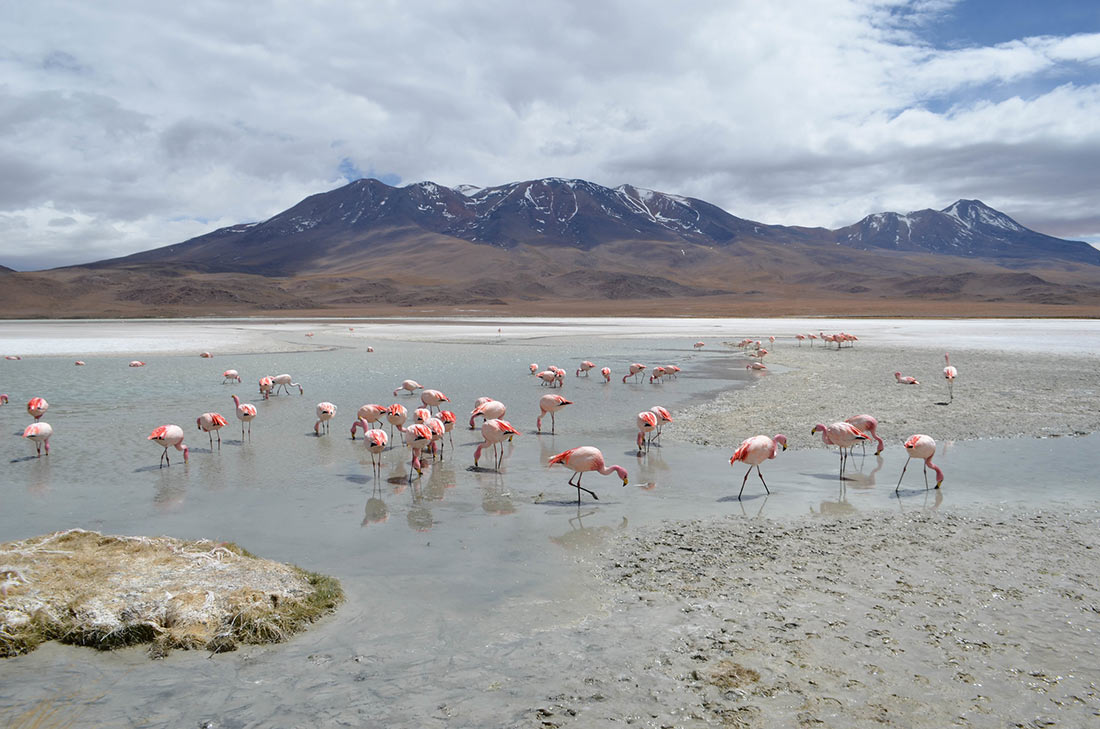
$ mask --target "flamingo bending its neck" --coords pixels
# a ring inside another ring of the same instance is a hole
[[[218,450],[220,451],[221,440],[220,439],[220,429],[227,424],[227,420],[221,415],[215,412],[208,412],[199,416],[196,421],[197,429],[207,432],[210,439],[210,446],[213,451],[213,437],[212,433],[217,433],[218,439]]]
[[[271,378],[277,392],[280,387],[282,388],[285,393],[289,395],[289,387],[298,387],[300,394],[304,394],[304,389],[299,383],[293,382],[290,374],[280,374]]]
[[[654,432],[657,428],[658,421],[655,413],[651,411],[644,411],[637,414],[636,418],[636,422],[638,433],[636,441],[639,455],[643,454],[643,445],[645,451],[649,451],[650,439],[648,436]]]
[[[49,440],[53,432],[52,427],[47,423],[43,421],[38,421],[27,426],[22,435],[23,438],[27,438],[35,443],[37,457],[41,457],[44,446],[45,456],[49,456]]]
[[[316,435],[320,435],[322,431],[329,433],[329,422],[335,415],[338,407],[329,401],[324,401],[317,404],[316,408],[316,412],[318,419],[315,423],[314,430]]]
[[[549,466],[560,463],[574,471],[574,475],[570,477],[569,484],[577,489],[578,504],[580,504],[582,491],[591,495],[593,499],[598,500],[596,493],[580,485],[584,472],[595,471],[603,475],[609,475],[614,473],[620,477],[624,488],[628,482],[628,475],[626,470],[618,465],[606,466],[602,452],[597,448],[590,446],[581,446],[564,451],[549,458],[547,462]]]
[[[884,449],[885,445],[883,439],[877,435],[878,422],[876,418],[868,414],[861,414],[847,418],[845,422],[849,423],[868,435],[876,441],[878,446],[875,455],[879,455]]]
[[[412,395],[417,389],[422,389],[422,385],[415,381],[410,379],[406,379],[392,392],[395,396],[403,390]]]
[[[476,404],[471,413],[469,421],[469,428],[474,430],[475,426],[474,422],[476,417],[481,416],[485,421],[493,419],[498,419],[503,418],[506,413],[506,407],[504,403],[490,398],[487,398]]]
[[[495,467],[498,471],[503,460],[504,454],[503,442],[521,433],[507,421],[496,419],[492,419],[484,422],[481,427],[481,431],[484,441],[475,449],[474,460],[474,466],[477,467],[480,456],[485,446],[492,445],[494,453]],[[497,457],[497,448],[500,444],[500,453]]]
[[[160,426],[152,431],[147,440],[153,441],[164,448],[160,461],[162,466],[171,464],[168,455],[168,447],[174,447],[183,453],[184,462],[188,462],[189,448],[183,443],[184,433],[180,426],[172,424]]]
[[[860,429],[848,422],[835,422],[827,426],[823,424],[816,424],[812,430],[811,436],[820,431],[822,435],[822,441],[827,445],[836,445],[840,450],[840,477],[842,478],[849,450],[858,442],[869,440],[868,436],[863,433]]]
[[[894,375],[898,384],[915,385],[921,384],[913,377],[909,376],[902,376],[900,372],[895,372]]]
[[[541,421],[546,414],[550,414],[552,423],[551,433],[554,434],[556,425],[555,420],[555,416],[556,412],[569,405],[574,403],[557,394],[548,394],[541,397],[539,401],[540,413],[536,421],[536,430],[541,433]]]
[[[763,435],[754,436],[743,441],[730,459],[731,466],[739,461],[746,463],[749,467],[745,474],[738,496],[740,501],[748,476],[755,466],[759,477],[767,492],[770,496],[770,491],[760,472],[759,465],[768,459],[775,459],[780,445],[783,451],[787,450],[787,437],[782,434],[776,434],[773,439]]]
[[[37,422],[45,413],[49,407],[48,401],[41,397],[33,397],[27,402],[26,409],[27,413],[33,417]]]
[[[228,369],[223,372],[223,384],[235,380],[239,383],[243,380],[236,369]]]
[[[896,494],[899,489],[910,459],[916,458],[924,461],[923,471],[925,476],[926,488],[928,488],[927,477],[927,469],[931,468],[936,474],[937,478],[935,488],[939,489],[944,479],[944,475],[941,469],[933,463],[931,459],[935,455],[936,443],[930,436],[922,434],[916,434],[909,437],[904,444],[907,454],[907,459],[895,490]]]

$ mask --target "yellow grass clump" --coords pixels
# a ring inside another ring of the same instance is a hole
[[[44,641],[53,640],[105,650],[147,642],[155,658],[174,648],[202,648],[217,652],[234,650],[239,643],[279,643],[337,607],[344,595],[337,580],[289,565],[258,558],[233,544],[158,537],[105,536],[95,532],[75,529],[0,545],[0,658],[28,652]]]

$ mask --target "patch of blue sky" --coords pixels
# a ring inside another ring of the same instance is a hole
[[[1035,36],[1068,36],[1076,34],[1100,32],[1100,3],[1094,0],[962,0],[950,8],[940,13],[918,31],[919,36],[935,48],[949,49],[994,45]]]
[[[341,161],[338,167],[339,174],[348,182],[353,182],[359,179],[368,178],[374,178],[390,186],[397,186],[401,181],[401,177],[393,173],[378,173],[372,168],[365,172],[349,157],[344,157]]]

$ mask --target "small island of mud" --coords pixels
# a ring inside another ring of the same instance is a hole
[[[105,650],[149,642],[151,656],[160,657],[172,648],[203,649],[218,652],[234,650],[239,643],[279,643],[337,607],[343,599],[343,591],[335,579],[257,557],[233,544],[158,537],[111,536],[75,529],[0,545],[0,658],[27,653],[48,639]]]

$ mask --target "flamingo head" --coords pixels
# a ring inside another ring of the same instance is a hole
[[[627,472],[624,467],[618,466],[611,466],[611,470],[612,470],[621,478],[624,488],[628,483],[628,477]]]
[[[810,435],[812,436],[818,432],[824,432],[827,428],[822,424],[816,424],[811,431]]]
[[[782,447],[783,452],[788,449],[788,444],[787,437],[782,434],[778,434],[772,439],[777,443],[779,443]],[[815,427],[815,433],[816,431],[816,425]]]

